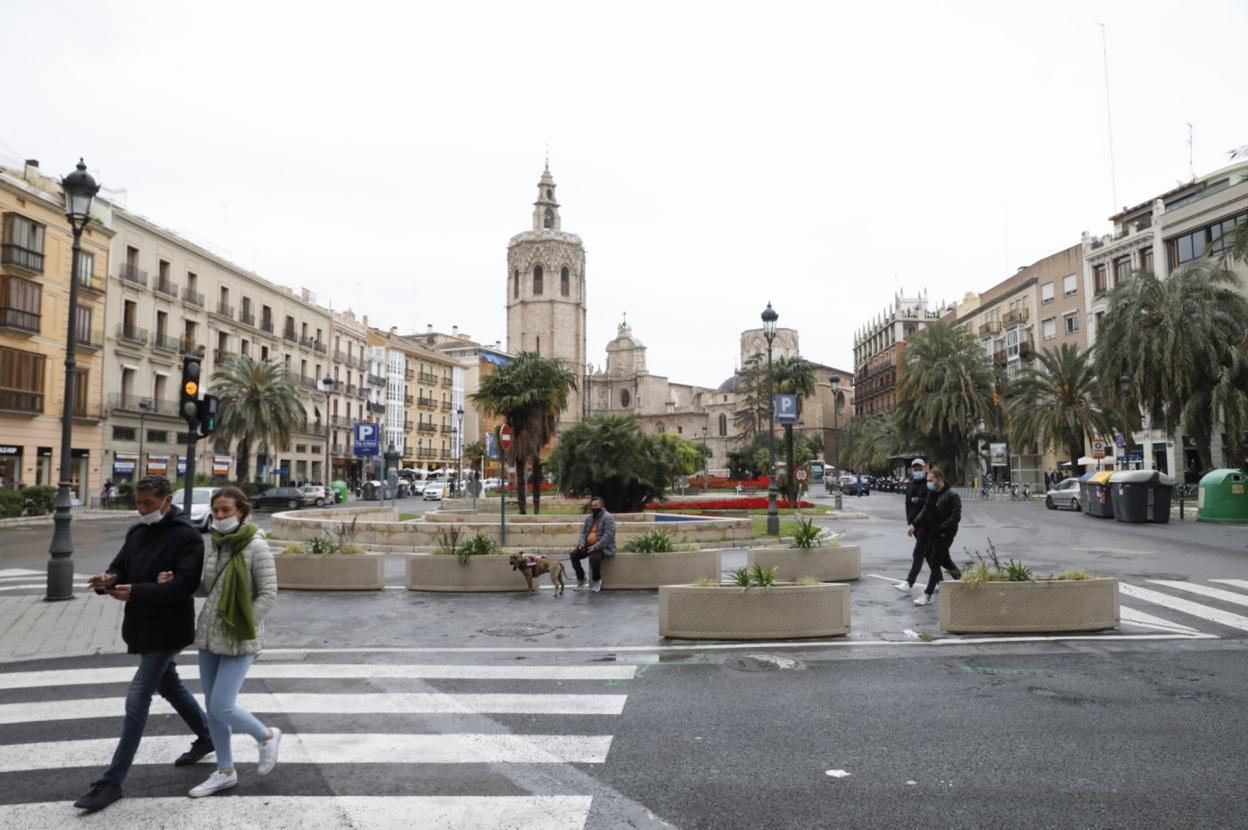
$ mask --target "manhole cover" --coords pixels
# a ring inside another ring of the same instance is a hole
[[[500,637],[533,637],[549,633],[555,629],[551,626],[535,623],[513,623],[481,629],[479,631],[484,634]]]
[[[772,672],[804,668],[800,661],[791,658],[775,655],[757,654],[755,655],[738,655],[730,657],[723,663],[726,667],[737,671],[756,672]]]

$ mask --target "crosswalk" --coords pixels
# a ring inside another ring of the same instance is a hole
[[[158,696],[121,800],[97,815],[80,818],[71,803],[108,764],[115,747],[133,666],[112,658],[111,664],[0,671],[0,827],[61,827],[78,820],[121,826],[320,827],[509,830],[583,830],[598,792],[584,769],[606,764],[612,747],[611,719],[622,715],[628,698],[621,690],[636,677],[639,666],[613,663],[518,664],[510,662],[455,663],[362,661],[332,662],[332,656],[308,656],[317,662],[260,660],[251,669],[238,702],[262,720],[285,730],[279,767],[267,778],[255,777],[256,743],[246,735],[233,737],[241,784],[235,791],[208,799],[188,799],[184,793],[209,772],[214,755],[189,770],[170,764],[189,744],[190,737],[171,707]],[[198,694],[198,671],[191,653],[179,658],[178,672]]]
[[[0,596],[44,595],[47,589],[47,571],[21,568],[6,568],[0,570]],[[75,593],[84,593],[88,590],[85,586],[89,575],[74,573],[73,578],[73,589]]]
[[[1248,616],[1233,609],[1248,607],[1248,579],[1214,579],[1185,581],[1166,579],[1136,581],[1119,580],[1120,616],[1124,626],[1147,628],[1203,636],[1227,636],[1242,637],[1248,634]]]

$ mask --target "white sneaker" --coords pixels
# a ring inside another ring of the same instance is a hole
[[[258,775],[263,776],[272,771],[277,762],[280,742],[282,734],[280,729],[276,727],[270,727],[271,737],[259,743],[259,760],[257,770]]]
[[[916,606],[927,606],[931,601],[931,597],[925,593],[914,600],[913,603]]]
[[[591,591],[595,593],[601,592],[603,583],[602,584],[602,580],[593,580],[591,583]]]
[[[912,586],[908,582],[903,581],[896,583],[893,587],[897,590],[905,593],[909,593],[912,589]]]
[[[202,783],[190,789],[188,795],[193,798],[201,798],[237,786],[238,782],[237,772],[224,773],[217,769]]]

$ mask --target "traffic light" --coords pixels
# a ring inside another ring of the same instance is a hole
[[[182,379],[180,389],[180,401],[179,412],[193,430],[199,421],[199,399],[201,364],[200,359],[192,357],[186,357],[183,362]]]
[[[219,406],[219,398],[213,395],[205,394],[199,404],[199,409],[198,413],[200,436],[207,437],[216,431]]]

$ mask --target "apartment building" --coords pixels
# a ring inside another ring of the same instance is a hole
[[[319,380],[326,377],[332,363],[328,354],[329,312],[284,287],[275,285],[131,211],[115,205],[111,208],[113,229],[107,297],[107,321],[104,354],[104,435],[108,448],[107,472],[115,482],[154,473],[180,479],[186,471],[188,429],[176,410],[183,358],[201,357],[204,393],[212,392],[213,374],[235,356],[279,362],[305,393],[306,425],[293,435],[290,447],[251,447],[245,466],[249,474],[270,481],[325,481],[329,412]],[[232,478],[240,472],[234,447],[218,439],[197,442],[197,472]]]
[[[0,167],[0,213],[3,221],[0,242],[0,487],[58,484],[65,380],[66,341],[69,333],[71,277],[78,285],[74,324],[76,376],[74,385],[70,480],[75,504],[90,503],[105,478],[100,431],[105,275],[109,266],[109,231],[106,206],[92,206],[93,219],[83,232],[78,270],[72,275],[72,231],[64,215],[64,199],[57,179],[44,175],[32,159],[20,171]]]
[[[458,408],[463,404],[463,366],[456,360],[436,350],[434,339],[423,336],[400,336],[394,327],[385,332],[370,328],[368,345],[384,348],[387,373],[386,438],[400,453],[402,467],[427,470],[452,468],[457,458]]]
[[[503,424],[503,418],[499,416],[486,416],[470,399],[479,389],[482,381],[499,368],[509,364],[512,358],[502,348],[500,340],[490,345],[479,343],[453,325],[451,335],[429,331],[424,335],[427,345],[432,334],[434,349],[455,360],[462,368],[455,370],[462,379],[452,390],[452,401],[456,412],[463,409],[462,439],[456,434],[452,450],[458,454],[461,445],[484,441],[485,433],[492,432]]]
[[[903,358],[906,338],[930,323],[941,318],[941,310],[928,308],[928,295],[924,292],[912,298],[895,295],[893,304],[856,332],[854,340],[854,414],[860,416],[890,412],[896,407],[896,384]]]
[[[350,481],[362,480],[365,460],[354,457],[353,447],[354,423],[369,420],[370,408],[369,359],[366,352],[368,337],[368,317],[358,319],[350,309],[342,312],[330,312],[332,348],[332,383],[322,385],[328,388],[330,413],[332,478]]]

